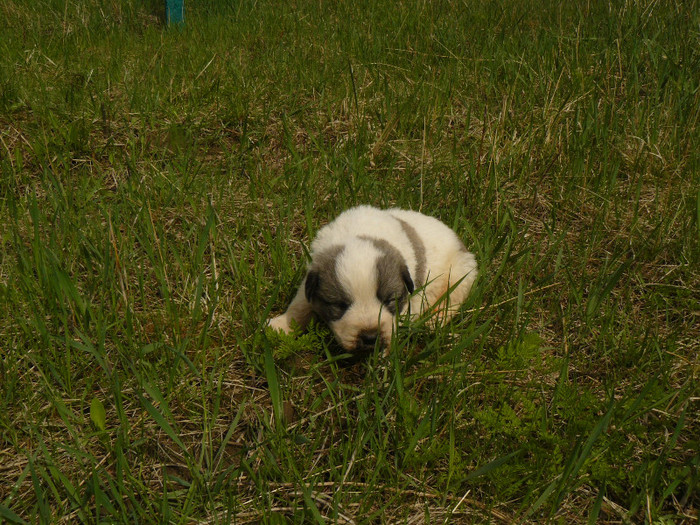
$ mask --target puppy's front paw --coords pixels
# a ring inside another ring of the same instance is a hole
[[[292,333],[293,329],[290,324],[289,321],[285,315],[280,315],[269,320],[267,324],[270,328],[283,332],[287,334]]]

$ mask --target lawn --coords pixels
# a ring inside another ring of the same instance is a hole
[[[522,0],[297,2],[188,0],[184,27],[164,28],[162,2],[155,0],[3,0],[0,4],[0,520],[12,523],[271,523],[691,523],[700,509],[700,9],[699,1],[529,2]],[[420,322],[401,327],[388,352],[353,360],[342,354],[323,324],[293,338],[265,330],[266,319],[284,310],[302,277],[313,233],[344,209],[358,203],[411,208],[438,217],[456,230],[480,263],[480,277],[463,310],[450,325],[433,331]]]

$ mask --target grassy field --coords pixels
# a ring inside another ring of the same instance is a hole
[[[0,4],[0,522],[59,523],[691,523],[700,512],[700,138],[700,6],[697,1],[541,2],[355,2],[187,1],[187,25],[180,30],[163,28],[160,0],[3,0]],[[387,357],[345,360],[321,324],[295,339],[264,331],[265,320],[285,308],[303,274],[307,247],[316,230],[345,208],[358,203],[410,207],[438,217],[456,229],[480,262],[481,275],[473,294],[451,326],[432,332],[419,323],[400,331]]]

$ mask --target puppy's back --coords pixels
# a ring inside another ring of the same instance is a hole
[[[341,244],[348,238],[364,236],[383,239],[388,239],[403,235],[400,224],[396,221],[388,219],[387,211],[366,205],[362,205],[346,210],[335,219],[319,230],[312,244],[312,253],[316,253],[334,245]]]

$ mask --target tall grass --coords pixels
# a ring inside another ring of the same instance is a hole
[[[75,2],[6,0],[0,6],[0,269],[0,519],[8,522],[271,523],[691,522],[698,514],[700,235],[698,2],[643,1],[570,3],[490,2],[189,2],[184,28],[164,29],[161,3],[122,0]],[[308,243],[318,228],[346,207],[360,203],[409,207],[437,216],[457,230],[480,263],[481,277],[462,314],[448,327],[434,332],[419,324],[400,330],[387,357],[344,360],[322,324],[293,339],[264,331],[265,319],[286,307],[304,271]]]

